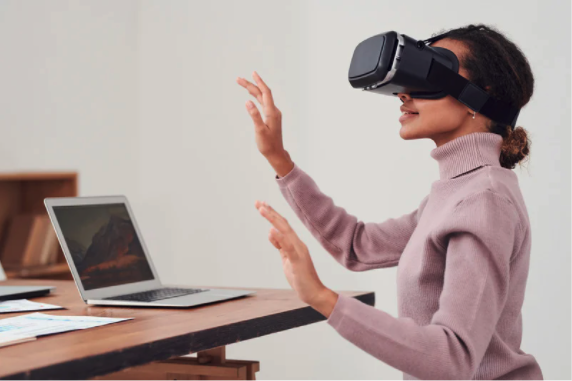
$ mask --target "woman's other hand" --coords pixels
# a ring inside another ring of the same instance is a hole
[[[323,285],[319,278],[308,250],[307,246],[302,242],[284,217],[279,214],[265,202],[256,201],[255,205],[259,212],[264,217],[273,225],[270,230],[269,235],[269,240],[276,249],[278,249],[282,260],[283,270],[290,285],[296,292],[299,298],[325,316],[329,317],[334,308],[338,298],[338,294]]]
[[[281,112],[274,103],[271,90],[257,73],[253,71],[253,77],[256,83],[255,85],[244,78],[237,78],[237,83],[246,89],[252,96],[256,98],[262,107],[265,119],[263,120],[261,114],[255,104],[250,100],[246,102],[246,108],[250,115],[254,123],[255,131],[255,138],[258,149],[274,169],[278,176],[283,177],[290,172],[294,165],[288,153],[283,147],[282,130],[282,116]]]

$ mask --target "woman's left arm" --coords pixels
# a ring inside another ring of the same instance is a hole
[[[470,379],[479,365],[490,342],[507,297],[511,259],[521,235],[518,214],[513,204],[502,195],[487,190],[475,194],[462,201],[456,208],[449,223],[447,254],[443,288],[439,302],[439,308],[428,325],[420,326],[412,318],[396,318],[389,314],[345,295],[338,295],[327,321],[345,338],[373,356],[393,367],[420,379]],[[267,217],[277,212],[272,210],[270,214],[260,211],[279,230],[275,223],[282,216]],[[321,291],[320,295],[329,295],[323,289],[330,290],[322,286],[305,288],[311,292]],[[301,294],[301,300],[312,301],[312,297]],[[309,275],[300,275],[307,278],[305,283],[313,284]],[[301,244],[295,243],[289,250],[295,251]],[[315,298],[318,302],[329,297]],[[312,273],[298,270],[299,274]],[[300,293],[289,279],[290,284]]]

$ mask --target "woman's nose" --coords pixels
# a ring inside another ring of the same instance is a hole
[[[402,100],[400,101],[404,102],[408,100],[411,100],[412,98],[408,95],[410,94],[402,93],[398,93],[397,96]]]

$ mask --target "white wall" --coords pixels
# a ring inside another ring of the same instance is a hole
[[[80,175],[80,192],[84,195],[108,193],[133,193],[137,191],[138,152],[137,129],[137,1],[56,1],[2,0],[0,4],[0,124],[2,131],[0,142],[0,171],[50,170],[77,170]]]
[[[529,58],[538,84],[532,101],[520,114],[519,123],[529,131],[533,142],[531,160],[526,170],[516,169],[529,211],[533,232],[532,253],[525,305],[522,349],[536,356],[547,379],[570,378],[570,139],[570,3],[558,1],[506,1],[501,9],[496,1],[480,2],[478,8],[448,1],[381,2],[377,1],[140,1],[136,2],[68,1],[36,2],[6,1],[0,2],[0,45],[4,54],[0,63],[3,139],[0,144],[0,170],[79,169],[82,195],[124,193],[129,196],[161,276],[177,284],[288,288],[276,250],[267,241],[268,226],[252,205],[256,199],[266,200],[286,216],[309,247],[322,280],[329,288],[376,291],[376,307],[396,316],[395,268],[353,274],[338,265],[305,229],[279,193],[272,170],[256,150],[252,123],[243,105],[250,96],[234,82],[237,76],[248,77],[256,69],[272,88],[276,102],[283,112],[285,144],[294,159],[334,201],[365,221],[380,221],[412,211],[438,177],[437,163],[429,156],[433,141],[402,141],[399,136],[399,100],[353,90],[347,81],[347,70],[355,45],[369,36],[392,29],[422,39],[439,30],[478,21],[496,25],[518,44]],[[400,379],[402,374],[345,341],[324,322],[228,346],[228,357],[261,360],[260,379]]]

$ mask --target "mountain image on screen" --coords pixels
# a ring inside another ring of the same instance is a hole
[[[73,260],[75,264],[81,263],[82,262],[87,250],[82,244],[72,239],[68,239],[67,242],[68,249],[69,249]]]
[[[153,276],[131,221],[112,214],[108,222],[99,229],[93,236],[91,244],[86,250],[82,244],[72,239],[66,239],[70,251],[85,290],[106,287],[152,279]]]

